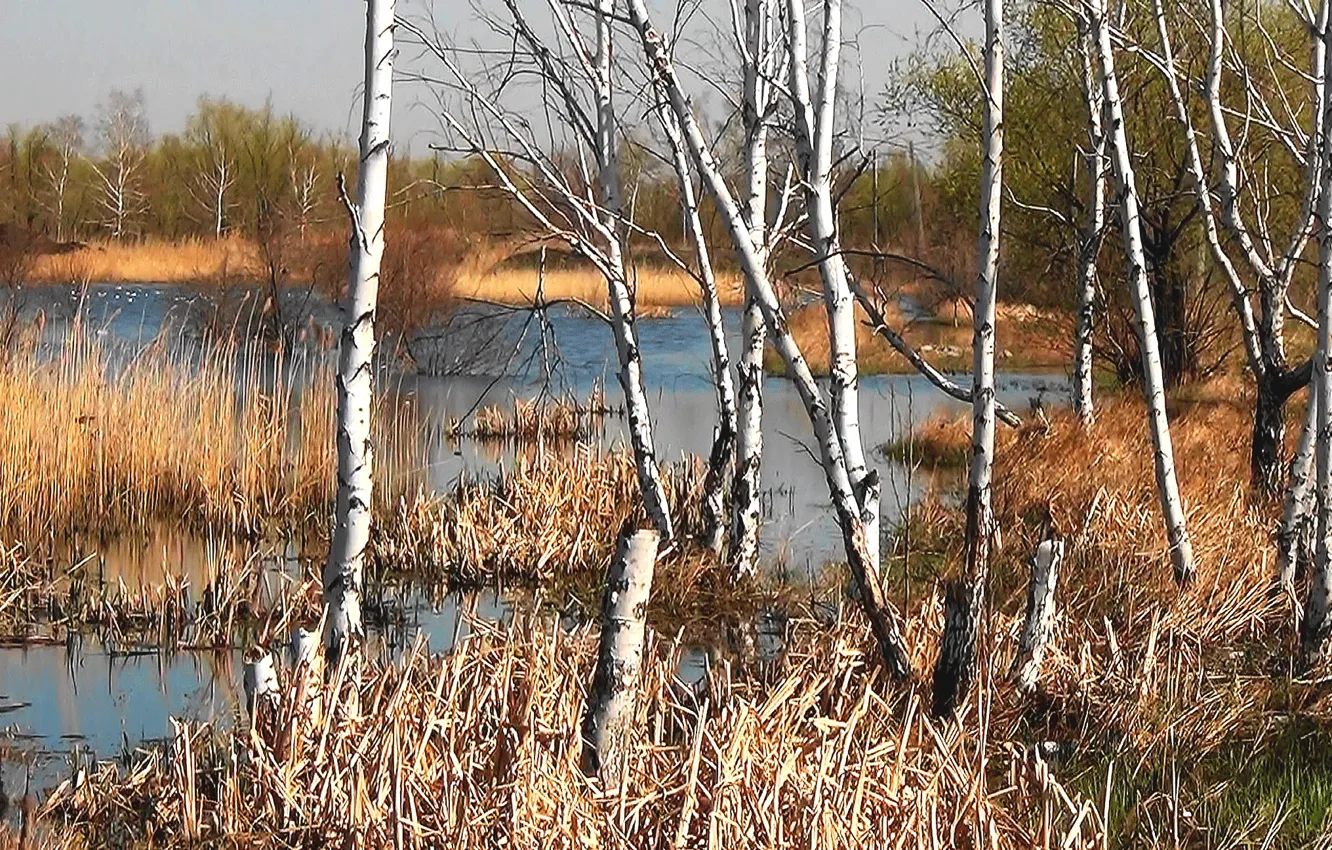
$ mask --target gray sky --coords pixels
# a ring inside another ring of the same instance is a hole
[[[0,0],[0,126],[14,122],[30,126],[70,112],[91,116],[100,100],[110,88],[143,88],[153,133],[179,131],[201,94],[222,95],[249,106],[259,106],[270,96],[278,113],[293,114],[318,130],[353,135],[360,115],[352,113],[360,74],[365,5],[357,0]],[[859,0],[845,15],[845,36],[862,35],[866,92],[872,96],[882,85],[886,63],[915,43],[915,31],[932,29],[932,21],[920,0]],[[434,121],[408,97],[395,104],[394,137],[418,147]],[[442,29],[466,34],[474,16],[468,0],[434,0],[434,13]],[[726,20],[728,0],[705,0],[705,8]],[[419,13],[429,0],[399,0],[400,12]]]

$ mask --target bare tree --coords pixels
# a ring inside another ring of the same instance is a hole
[[[317,223],[322,189],[318,158],[307,153],[305,145],[290,144],[288,150],[290,190],[293,203],[293,211],[299,236],[303,241],[311,224]]]
[[[1167,415],[1160,357],[1142,239],[1136,186],[1115,67],[1110,25],[1106,20],[1104,0],[1087,0],[1088,17],[1096,40],[1107,115],[1111,155],[1130,287],[1136,315],[1136,330],[1142,363],[1149,424],[1154,450],[1154,467],[1158,492],[1166,524],[1175,579],[1182,585],[1194,577],[1193,556],[1177,481]]]
[[[807,235],[817,260],[829,330],[832,416],[853,490],[859,503],[870,563],[877,569],[879,561],[879,507],[875,479],[871,479],[860,434],[855,334],[856,328],[855,303],[844,258],[838,246],[832,191],[832,175],[838,71],[841,39],[841,0],[823,1],[823,28],[816,102],[810,92],[804,0],[787,0],[789,47],[789,92],[794,104],[794,132],[801,184],[804,189]]]
[[[145,198],[139,184],[149,141],[149,131],[142,89],[129,93],[114,88],[99,108],[97,130],[103,153],[102,161],[91,163],[99,182],[99,200],[104,212],[103,225],[115,240],[122,238],[133,219],[146,210]]]
[[[49,126],[48,135],[55,154],[54,161],[49,161],[44,165],[50,195],[49,211],[56,224],[56,242],[64,242],[66,234],[67,202],[71,187],[71,170],[83,152],[85,131],[82,117],[75,115],[63,115]]]
[[[338,481],[335,526],[323,578],[325,605],[325,645],[331,663],[358,644],[363,634],[360,605],[365,550],[368,545],[373,501],[373,450],[371,438],[371,417],[374,401],[374,327],[380,268],[384,250],[385,198],[388,170],[394,47],[394,0],[367,0],[362,131],[359,144],[360,158],[355,206],[348,201],[340,179],[340,190],[351,219],[349,274],[337,377],[337,431]]]
[[[989,566],[991,541],[996,531],[991,501],[990,485],[994,450],[995,414],[995,329],[1003,171],[1004,37],[1002,0],[985,0],[984,99],[976,300],[973,309],[973,337],[972,440],[966,508],[964,574],[947,594],[945,631],[934,675],[933,710],[937,717],[952,714],[974,678],[977,637],[981,621]]]
[[[1258,383],[1251,443],[1251,479],[1254,487],[1269,494],[1280,489],[1285,428],[1285,402],[1309,381],[1310,362],[1290,366],[1284,339],[1285,315],[1292,308],[1288,291],[1311,234],[1320,177],[1320,132],[1316,105],[1306,133],[1283,90],[1270,97],[1257,86],[1243,56],[1233,59],[1235,75],[1244,82],[1243,132],[1238,146],[1232,139],[1229,123],[1232,112],[1222,101],[1222,82],[1229,42],[1221,0],[1210,0],[1210,21],[1190,17],[1190,25],[1210,33],[1206,75],[1202,85],[1212,138],[1211,153],[1217,166],[1209,177],[1177,75],[1164,6],[1157,0],[1153,6],[1163,55],[1150,58],[1165,75],[1178,120],[1184,128],[1189,165],[1211,255],[1229,284],[1236,313],[1240,321],[1249,369]],[[1283,248],[1277,253],[1265,214],[1267,182],[1260,174],[1281,151],[1304,173],[1303,197]],[[1316,15],[1297,4],[1289,4],[1311,37],[1312,69],[1302,76],[1309,81],[1314,105],[1321,103],[1325,79],[1323,33],[1327,25],[1328,3],[1322,2]],[[1242,182],[1260,205],[1258,219],[1259,237],[1253,236],[1240,202]],[[1237,249],[1257,287],[1247,284],[1228,255],[1222,232]],[[1250,18],[1263,37],[1262,42],[1275,52],[1278,42],[1267,34],[1260,15]],[[1295,68],[1294,60],[1281,55],[1267,57],[1269,67]],[[1254,288],[1259,296],[1256,314],[1250,299]],[[1260,145],[1254,138],[1260,135],[1272,143]],[[1188,7],[1179,6],[1180,12],[1189,18]]]
[[[1088,112],[1088,147],[1086,155],[1089,190],[1086,219],[1079,238],[1075,327],[1074,338],[1073,398],[1075,411],[1085,426],[1094,420],[1093,385],[1093,334],[1096,302],[1096,269],[1105,226],[1106,138],[1103,126],[1104,96],[1095,65],[1095,48],[1089,23],[1084,12],[1076,14],[1079,46],[1083,67],[1083,92]]]
[[[195,175],[189,186],[190,195],[196,203],[209,217],[215,238],[220,239],[227,225],[228,211],[232,205],[228,194],[237,181],[235,156],[226,124],[226,105],[205,101],[201,102],[199,111],[187,131],[187,136],[196,149]]]
[[[551,45],[536,32],[515,0],[505,0],[509,20],[491,22],[511,39],[510,63],[539,78],[552,96],[546,98],[547,127],[566,133],[575,153],[576,176],[571,176],[549,143],[537,138],[532,120],[505,110],[501,92],[482,93],[443,41],[409,22],[402,23],[446,67],[447,79],[443,84],[460,96],[460,104],[440,96],[441,118],[458,147],[485,162],[496,181],[540,227],[589,261],[606,280],[611,328],[619,361],[618,378],[625,398],[630,439],[643,504],[655,533],[629,533],[609,569],[597,667],[587,702],[584,726],[584,767],[611,783],[619,781],[619,767],[611,755],[621,749],[638,688],[636,659],[641,656],[643,635],[641,620],[649,595],[658,545],[672,539],[673,527],[656,459],[636,331],[634,295],[627,276],[626,246],[629,233],[636,229],[623,205],[619,154],[621,133],[615,108],[611,58],[614,0],[597,0],[593,7],[553,0],[547,4],[558,39]],[[532,173],[524,173],[508,163],[523,163]],[[669,253],[664,241],[656,243]]]
[[[695,250],[697,268],[696,277],[699,283],[711,349],[714,387],[717,396],[718,420],[709,457],[704,486],[704,544],[715,553],[721,552],[725,536],[725,484],[735,455],[736,435],[736,396],[731,374],[730,359],[715,278],[693,184],[693,179],[677,120],[667,104],[660,103],[657,110],[669,144],[687,230]]]
[[[742,210],[759,263],[766,266],[769,257],[768,204],[768,124],[774,105],[772,93],[778,54],[775,27],[776,0],[744,0],[743,34],[736,40],[742,45],[743,85],[741,116],[744,132],[745,178],[742,193]],[[742,320],[742,350],[739,363],[736,464],[732,487],[731,563],[734,574],[751,575],[757,570],[761,492],[763,355],[766,339],[766,328],[756,294],[747,289]]]
[[[910,661],[894,610],[884,594],[876,562],[872,561],[862,518],[862,503],[852,486],[840,440],[827,403],[787,325],[787,321],[738,203],[715,161],[676,74],[671,55],[659,31],[652,25],[644,0],[629,0],[629,15],[641,41],[655,82],[663,89],[680,124],[692,160],[725,223],[749,290],[759,305],[773,343],[786,366],[809,417],[843,537],[848,562],[885,665],[896,678],[910,677]],[[874,490],[872,497],[877,500],[877,473],[871,471],[862,482],[864,491]]]
[[[1325,90],[1322,105],[1320,150],[1325,166],[1322,170],[1322,187],[1316,209],[1319,251],[1318,294],[1318,330],[1317,345],[1313,358],[1316,447],[1315,451],[1316,525],[1314,570],[1300,630],[1302,662],[1310,666],[1322,655],[1332,623],[1329,619],[1329,609],[1332,605],[1332,96]],[[1325,27],[1324,40],[1332,39],[1332,27]],[[1324,60],[1332,60],[1332,49],[1325,49]]]

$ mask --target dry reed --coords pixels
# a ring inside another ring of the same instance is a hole
[[[116,356],[91,335],[75,331],[65,345],[52,352],[30,340],[0,360],[0,527],[9,540],[32,542],[85,530],[104,536],[164,519],[221,532],[254,534],[274,522],[293,525],[324,520],[334,493],[333,391],[332,364],[317,355],[272,355],[256,345],[216,342],[183,349],[159,341],[128,358]],[[397,486],[411,492],[410,472],[421,467],[419,442],[409,407],[389,404],[382,393],[376,425],[378,491],[390,505]]]
[[[464,436],[479,440],[502,440],[535,443],[542,440],[563,441],[588,441],[598,429],[606,415],[615,411],[607,405],[603,386],[596,384],[584,402],[570,395],[562,398],[515,399],[511,410],[498,405],[487,405],[474,412],[470,426],[457,417],[450,420],[447,431],[450,436]]]
[[[579,443],[568,453],[538,449],[519,453],[512,468],[486,478],[461,477],[452,492],[443,497],[420,496],[410,501],[403,499],[372,542],[371,562],[457,585],[471,586],[499,580],[533,582],[589,575],[600,579],[613,552],[616,537],[626,522],[643,519],[632,456],[625,452],[603,453],[593,447]],[[686,540],[701,528],[699,505],[703,474],[701,463],[695,459],[662,467],[671,512],[680,536]]]
[[[265,276],[258,246],[246,238],[229,237],[220,240],[192,238],[170,241],[152,239],[135,242],[95,241],[68,252],[43,255],[34,260],[31,276],[34,281],[54,283],[110,282],[139,283],[203,283],[237,279],[256,280]]]
[[[1027,305],[1004,305],[997,321],[997,337],[1005,342],[996,354],[1000,367],[1006,369],[1037,369],[1064,368],[1068,361],[1069,322],[1050,312],[1043,312]],[[890,304],[884,314],[890,326],[937,368],[945,372],[971,371],[972,328],[969,314],[963,313],[954,321],[949,310],[913,318],[906,315],[898,306]],[[814,374],[826,375],[830,369],[827,318],[823,304],[819,301],[794,310],[789,317],[789,326]],[[913,373],[915,368],[867,324],[867,315],[856,305],[856,340],[858,369],[862,374]],[[765,354],[765,368],[772,373],[784,373],[784,366],[774,351],[770,348]]]
[[[641,736],[626,753],[627,780],[622,788],[608,791],[579,772],[579,719],[596,643],[584,630],[569,634],[545,620],[521,616],[510,628],[482,624],[448,656],[431,658],[418,647],[400,664],[374,667],[359,677],[340,667],[319,693],[318,674],[288,673],[278,705],[261,704],[254,733],[229,733],[206,726],[178,724],[170,749],[150,751],[125,770],[109,765],[65,783],[43,808],[46,823],[85,834],[174,847],[201,841],[264,847],[342,844],[363,847],[785,847],[858,848],[867,846],[1031,848],[1045,838],[1062,847],[1099,847],[1099,807],[1060,784],[1037,754],[928,719],[916,694],[884,700],[884,685],[859,648],[869,643],[862,629],[845,626],[828,632],[808,622],[793,622],[786,654],[764,679],[733,674],[725,663],[694,687],[676,679],[680,646],[655,640],[647,651],[636,726]]]
[[[634,275],[636,286],[636,304],[642,314],[647,314],[654,308],[693,306],[702,302],[698,285],[694,279],[675,267],[643,266]],[[539,273],[534,269],[500,267],[463,277],[458,282],[458,295],[510,304],[531,304],[536,297]],[[549,268],[545,273],[541,289],[545,301],[578,300],[603,308],[608,304],[607,286],[604,278],[593,268]],[[736,273],[720,272],[717,280],[720,300],[726,307],[743,305],[743,282]]]

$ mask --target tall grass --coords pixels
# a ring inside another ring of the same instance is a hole
[[[0,528],[8,539],[32,543],[81,531],[106,536],[161,520],[224,532],[255,534],[272,523],[301,524],[325,519],[335,490],[334,396],[331,361],[317,355],[279,355],[252,344],[207,342],[184,348],[157,342],[129,356],[106,347],[95,334],[75,330],[64,345],[53,349],[30,338],[0,359]],[[376,426],[378,492],[391,504],[394,493],[415,489],[410,473],[422,466],[411,408],[385,403],[388,395],[381,391]]]
[[[136,242],[105,240],[91,242],[64,253],[48,254],[35,258],[32,263],[31,278],[39,282],[62,283],[81,282],[192,283],[217,282],[237,279],[254,280],[264,277],[264,266],[259,247],[251,240],[241,237],[228,237],[220,240],[192,237],[178,240],[150,239]]]
[[[793,623],[784,659],[766,678],[716,671],[696,687],[675,678],[682,647],[660,639],[648,645],[635,726],[641,734],[627,754],[625,787],[611,792],[579,772],[579,721],[596,642],[584,629],[567,634],[541,617],[522,613],[510,628],[475,622],[474,632],[446,657],[428,657],[418,645],[401,664],[378,666],[356,678],[344,667],[330,673],[327,687],[311,698],[323,678],[306,670],[288,673],[278,706],[261,705],[254,734],[222,732],[207,726],[179,725],[169,751],[149,752],[126,770],[111,766],[56,791],[43,810],[48,824],[106,841],[129,840],[169,847],[203,841],[262,847],[329,845],[372,847],[820,847],[975,847],[1098,846],[1099,807],[1060,784],[1037,756],[926,718],[918,695],[884,699],[885,685],[859,648],[869,643],[863,630],[845,625],[828,631],[806,620]]]

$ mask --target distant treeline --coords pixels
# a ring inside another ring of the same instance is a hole
[[[263,240],[274,229],[295,233],[345,228],[345,213],[336,188],[339,173],[354,187],[357,160],[355,140],[319,133],[295,117],[279,115],[271,105],[251,109],[222,98],[203,97],[181,133],[153,134],[147,122],[144,93],[112,90],[91,116],[68,115],[34,128],[9,125],[0,154],[0,221],[20,232],[59,243],[72,241],[204,238],[236,235]],[[536,231],[526,214],[501,191],[480,159],[448,154],[409,156],[399,149],[391,162],[389,214],[401,225],[450,230],[459,236],[506,240]],[[844,167],[841,224],[845,245],[915,244],[923,230],[918,198],[928,209],[935,194],[928,171],[902,153],[863,158]],[[674,175],[661,160],[630,140],[622,162],[626,185],[634,186],[632,212],[637,227],[661,234],[669,244],[683,246],[684,235]],[[705,207],[704,218],[718,246],[729,245],[723,224]],[[513,165],[514,180],[531,181],[520,166]],[[650,254],[654,240],[643,239],[639,247]]]

